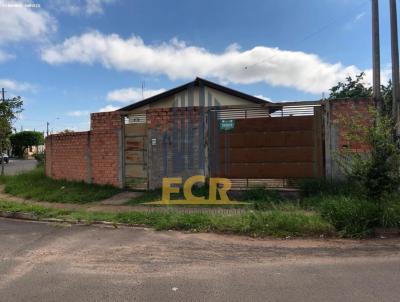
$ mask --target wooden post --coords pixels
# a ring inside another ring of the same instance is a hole
[[[378,112],[382,112],[382,103],[380,89],[381,82],[380,81],[380,53],[379,30],[379,13],[378,0],[371,0],[372,8],[372,43],[373,65],[373,96]]]
[[[392,76],[393,94],[392,111],[392,115],[393,119],[396,124],[396,135],[397,139],[400,135],[399,120],[399,104],[400,100],[399,93],[399,64],[398,43],[397,20],[396,0],[390,0],[390,14],[391,36],[391,47],[392,69]]]

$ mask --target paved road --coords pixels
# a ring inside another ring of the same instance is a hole
[[[209,234],[187,234],[176,232],[157,232],[149,229],[59,225],[0,219],[0,301],[341,301],[398,301],[400,296],[400,240],[352,241],[328,240],[258,240],[240,237]]]
[[[5,165],[5,174],[8,175],[14,175],[23,171],[27,171],[32,170],[36,167],[38,161],[34,160],[22,160],[10,159],[9,163]]]

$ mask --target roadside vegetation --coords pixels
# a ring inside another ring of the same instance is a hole
[[[134,225],[145,225],[160,230],[168,229],[201,232],[216,232],[247,235],[259,237],[268,236],[333,236],[361,238],[373,235],[378,228],[391,228],[400,229],[400,153],[397,140],[394,135],[394,124],[391,119],[391,83],[386,87],[382,87],[384,99],[381,113],[371,109],[371,123],[365,123],[365,117],[353,116],[344,120],[349,142],[367,144],[366,153],[354,152],[352,148],[345,148],[336,155],[346,180],[338,181],[331,181],[323,179],[305,181],[299,186],[300,197],[288,199],[275,191],[256,188],[231,196],[231,200],[244,201],[246,205],[228,205],[228,207],[241,207],[245,210],[237,214],[205,213],[184,213],[177,211],[172,207],[167,211],[129,211],[122,213],[93,212],[57,209],[34,205],[0,201],[0,211],[34,213],[39,219],[52,218],[89,222],[104,221]],[[14,176],[1,177],[0,182],[5,185],[5,192],[17,196],[43,201],[71,203],[84,203],[102,200],[121,191],[110,186],[101,186],[82,183],[53,180],[45,176],[43,166],[33,171]],[[340,83],[332,88],[330,98],[367,97],[371,96],[371,89],[363,87],[363,73],[354,80],[349,77],[345,83]],[[130,200],[127,205],[141,204],[161,200],[161,190],[154,190]],[[207,196],[208,187],[199,187],[192,190],[195,196]],[[171,199],[183,199],[182,192],[171,195]]]
[[[56,180],[46,177],[43,166],[40,166],[32,171],[26,172],[13,176],[2,176],[0,179],[0,183],[4,184],[5,188],[3,192],[16,196],[28,199],[32,199],[40,201],[67,203],[86,203],[103,200],[121,192],[121,190],[111,186],[104,186],[88,184],[81,182],[73,182],[61,180]]]
[[[4,201],[0,201],[0,211],[25,212],[36,214],[39,218],[57,218],[85,222],[108,221],[114,223],[124,223],[132,225],[145,225],[160,230],[168,229],[204,232],[216,232],[249,235],[257,237],[270,236],[284,237],[289,236],[333,236],[357,238],[367,237],[373,235],[376,228],[400,228],[400,195],[396,193],[386,194],[379,201],[370,198],[363,187],[355,181],[340,181],[332,182],[324,180],[311,180],[300,184],[300,197],[288,199],[282,196],[277,192],[258,188],[246,191],[234,198],[249,203],[240,207],[247,210],[240,214],[202,213],[183,213],[176,211],[171,207],[170,211],[156,212],[155,211],[115,213],[76,211],[48,208],[38,205],[22,204]],[[69,203],[85,203],[102,200],[121,191],[113,187],[92,185],[83,183],[53,180],[46,177],[42,167],[35,170],[14,176],[8,176],[0,178],[1,183],[5,184],[5,192],[20,197],[42,201]],[[161,199],[161,192],[157,190],[143,195],[130,204],[137,204]],[[195,193],[200,196],[204,189],[199,188]]]
[[[313,185],[311,181],[302,187],[301,207],[305,210],[309,210],[317,212],[328,222],[335,228],[338,236],[345,237],[355,237],[360,238],[374,235],[376,228],[400,228],[400,195],[396,193],[392,193],[379,200],[373,199],[366,194],[366,190],[358,186],[354,181],[350,182],[337,182],[333,185],[334,189],[330,186],[331,182],[327,181],[315,181]],[[313,192],[311,195],[310,190]]]
[[[134,212],[114,213],[79,211],[48,208],[38,205],[21,204],[5,201],[0,201],[0,211],[16,213],[21,212],[34,214],[38,219],[55,218],[71,221],[90,223],[104,221],[115,223],[122,223],[130,225],[141,225],[153,227],[157,230],[177,230],[197,232],[211,232],[246,235],[257,237],[274,236],[280,237],[295,236],[303,236],[312,237],[329,236],[333,234],[334,228],[316,213],[304,213],[304,211],[285,211],[281,210],[248,212],[242,214],[228,215],[201,213],[181,213],[172,210],[167,212]]]

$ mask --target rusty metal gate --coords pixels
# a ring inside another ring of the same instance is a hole
[[[262,108],[232,109],[214,110],[210,111],[209,120],[209,166],[210,176],[217,177],[225,177],[231,179],[234,188],[247,188],[253,186],[278,187],[293,187],[301,179],[323,176],[323,140],[321,106],[286,106]]]
[[[133,189],[144,190],[148,190],[148,154],[147,150],[148,146],[146,116],[145,112],[144,114],[133,114],[125,117],[124,130],[124,183],[125,187]]]

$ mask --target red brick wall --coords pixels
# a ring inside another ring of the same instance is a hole
[[[117,112],[107,112],[105,113],[93,113],[91,116],[91,156],[92,178],[94,183],[101,184],[110,184],[116,186],[122,186],[121,171],[122,167],[120,167],[121,162],[120,157],[120,140],[119,136],[121,136],[122,122],[120,114]]]
[[[121,176],[120,143],[122,127],[121,118],[119,112],[107,112],[105,113],[95,113],[91,115],[91,131],[85,132],[78,132],[63,134],[51,135],[46,138],[46,174],[52,178],[91,182],[98,184],[108,184],[120,187],[122,184]]]
[[[89,176],[87,166],[87,160],[89,152],[89,144],[88,146],[90,132],[77,132],[73,133],[69,133],[49,136],[46,139],[46,174],[56,179],[63,179],[79,181],[88,181]]]
[[[366,126],[373,122],[372,115],[370,111],[374,106],[374,101],[370,98],[361,98],[359,99],[342,99],[330,100],[325,102],[325,126],[324,130],[325,136],[325,174],[327,178],[334,179],[339,179],[344,178],[343,167],[348,167],[350,158],[346,155],[347,151],[363,153],[368,152],[369,148],[368,142],[361,140],[366,136],[357,124]],[[355,137],[359,139],[353,139]]]
[[[176,108],[158,108],[152,109],[147,111],[147,115],[148,127],[150,129],[164,130],[168,130],[172,129],[172,126],[175,119],[178,127],[184,126],[181,123],[182,119],[186,121],[189,117],[193,123],[198,123],[200,115],[201,107],[178,107]],[[203,112],[205,112],[206,108],[202,108]]]
[[[339,131],[339,137],[338,142],[340,148],[348,148],[354,151],[361,152],[365,152],[369,150],[368,144],[363,139],[366,133],[362,133],[373,121],[371,111],[374,107],[373,99],[340,99],[331,101],[331,113],[330,118],[332,123],[338,125]]]

